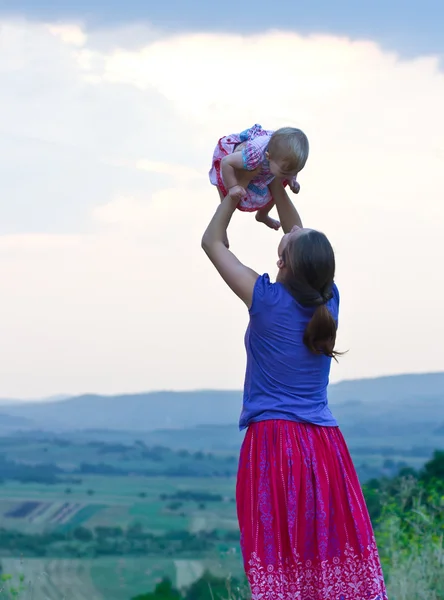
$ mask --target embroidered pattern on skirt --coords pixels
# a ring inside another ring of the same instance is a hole
[[[387,600],[383,575],[372,527],[360,485],[344,439],[338,427],[323,427],[302,423],[275,420],[255,423],[247,430],[240,456],[236,495],[244,565],[254,600]]]

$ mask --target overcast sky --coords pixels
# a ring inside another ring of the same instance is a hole
[[[331,239],[337,254],[337,281],[342,297],[338,349],[350,351],[332,371],[332,380],[397,373],[442,370],[444,222],[444,40],[436,25],[444,19],[444,9],[425,10],[426,2],[392,3],[387,13],[381,2],[363,5],[362,14],[350,13],[348,1],[341,1],[335,14],[319,0],[299,20],[298,3],[288,3],[288,12],[265,19],[263,11],[238,14],[236,32],[215,14],[214,25],[196,1],[177,7],[171,20],[158,2],[150,15],[150,3],[130,1],[125,17],[115,2],[3,1],[0,15],[0,275],[2,282],[0,322],[0,397],[39,397],[60,393],[102,392],[107,393],[161,389],[241,388],[245,366],[243,336],[248,318],[246,309],[224,286],[200,249],[201,235],[219,199],[207,176],[216,139],[258,123],[271,130],[286,124],[301,127],[311,140],[311,156],[300,177],[301,193],[296,199],[305,225],[323,230]],[[252,215],[236,213],[230,235],[232,248],[244,262],[261,272],[275,273],[279,235],[256,223]]]

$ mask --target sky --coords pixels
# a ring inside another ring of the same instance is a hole
[[[333,11],[327,1],[281,3],[281,12],[272,14],[267,3],[235,9],[234,1],[203,10],[202,3],[156,3],[101,1],[0,0],[0,276],[3,281],[0,318],[0,397],[37,398],[63,393],[113,393],[165,389],[242,388],[245,364],[243,335],[249,317],[245,307],[223,284],[200,248],[200,238],[218,203],[217,191],[207,181],[212,152],[218,138],[258,123],[271,130],[287,124],[304,129],[311,142],[310,158],[300,177],[301,192],[295,199],[305,225],[325,231],[335,247],[341,310],[337,349],[349,351],[332,370],[332,381],[389,374],[443,370],[441,305],[444,290],[443,263],[444,187],[444,39],[438,30],[444,10],[437,2],[374,3],[337,2]],[[229,233],[232,248],[241,260],[259,272],[275,275],[279,234],[255,222],[252,215],[236,213]]]

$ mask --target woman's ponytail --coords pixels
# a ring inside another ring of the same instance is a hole
[[[324,304],[317,307],[312,317],[307,326],[302,340],[309,350],[315,354],[322,354],[337,360],[336,356],[343,354],[334,350],[336,338],[337,325],[332,315],[326,305]]]
[[[329,241],[323,233],[313,230],[309,230],[288,243],[283,252],[283,260],[287,271],[284,284],[292,295],[303,307],[315,307],[313,315],[307,326],[303,337],[303,341],[307,348],[315,354],[328,356],[335,359],[343,353],[334,350],[337,328],[337,324],[326,304],[333,298],[333,284],[335,272],[335,259],[333,250]]]

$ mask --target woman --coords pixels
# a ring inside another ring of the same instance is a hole
[[[236,206],[236,201],[226,197],[218,208],[202,238],[202,247],[226,283],[248,308],[250,320],[245,339],[247,362],[240,429],[247,429],[240,456],[236,494],[244,566],[254,600],[386,600],[387,596],[372,527],[358,479],[343,437],[328,407],[327,390],[331,360],[340,354],[334,350],[338,317],[339,293],[334,283],[335,263],[333,249],[323,233],[303,228],[297,211],[279,181],[273,185],[272,191],[285,235],[279,242],[276,283],[271,283],[267,274],[261,276],[241,263],[224,244],[227,229]]]

